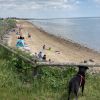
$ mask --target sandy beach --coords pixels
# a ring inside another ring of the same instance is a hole
[[[83,60],[89,61],[87,60],[92,59],[95,63],[99,63],[100,59],[100,53],[97,52],[90,49],[86,47],[84,47],[76,43],[70,42],[72,41],[65,40],[55,36],[51,35],[47,33],[41,29],[37,28],[36,26],[31,23],[27,21],[23,21],[19,20],[21,21],[17,21],[17,24],[22,26],[22,31],[21,29],[22,34],[25,38],[25,42],[28,46],[30,48],[30,52],[33,54],[37,53],[42,50],[43,45],[47,46],[46,47],[45,53],[47,57],[47,60],[51,59],[51,61],[58,63],[79,63],[85,61]],[[16,42],[17,38],[15,33],[12,33],[10,36],[10,37],[8,41],[8,45],[14,47],[16,46]],[[28,38],[27,32],[31,34],[31,38]],[[51,48],[51,50],[48,50],[48,48]]]

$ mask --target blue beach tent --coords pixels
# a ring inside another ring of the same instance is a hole
[[[25,45],[24,40],[20,39],[18,39],[16,45],[16,47],[25,47]]]

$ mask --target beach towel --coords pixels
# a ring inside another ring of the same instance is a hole
[[[24,50],[29,51],[30,51],[30,48],[25,46],[24,49]]]

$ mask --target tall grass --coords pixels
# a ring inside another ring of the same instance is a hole
[[[70,68],[47,67],[38,67],[36,76],[33,76],[34,65],[31,65],[18,57],[18,56],[8,51],[4,48],[0,46],[0,100],[67,100],[68,83],[71,77],[75,74],[76,74],[76,70],[74,68],[68,67]],[[85,86],[84,96],[81,96],[81,92],[79,95],[79,100],[100,100],[100,76],[98,75],[91,75],[87,74],[86,81],[86,88]]]
[[[16,27],[16,20],[12,19],[0,19],[0,37],[2,40],[2,36],[10,31],[11,29]]]

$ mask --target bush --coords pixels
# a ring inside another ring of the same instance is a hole
[[[3,35],[7,33],[9,33],[7,32],[14,28],[16,27],[16,20],[12,19],[0,19],[0,33],[1,39]]]
[[[42,66],[35,67],[35,65],[32,65],[24,60],[25,59],[18,58],[20,57],[16,54],[11,53],[11,52],[4,48],[5,47],[0,46],[0,91],[2,91],[0,94],[0,100],[66,100],[67,98],[67,94],[68,88],[67,90],[69,80],[73,77],[74,74],[76,74],[76,70],[72,66],[62,67],[64,68],[59,68],[56,66],[53,67],[47,66],[46,67]],[[83,98],[80,93],[79,98],[79,100],[99,100],[100,96],[99,94],[100,88],[100,76],[98,75],[91,75],[87,74],[86,77],[86,84]],[[36,73],[35,76],[33,76],[33,70],[37,72]]]

